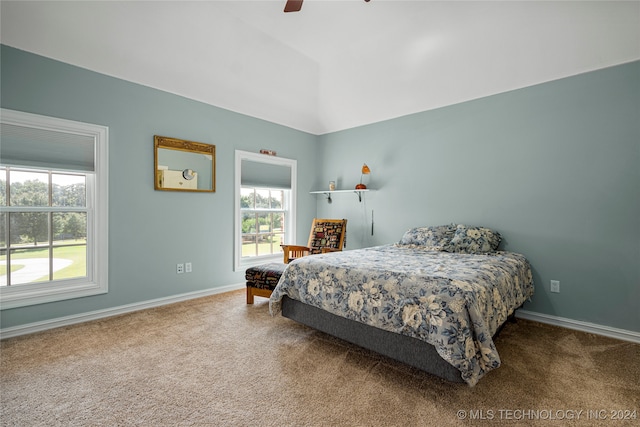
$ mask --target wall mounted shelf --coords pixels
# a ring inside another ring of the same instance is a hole
[[[371,191],[375,191],[374,190],[366,189],[356,189],[352,190],[329,190],[311,191],[310,194],[323,194],[327,197],[328,203],[332,203],[331,194],[338,193],[348,193],[352,192],[357,194],[360,203],[362,200],[362,193]]]

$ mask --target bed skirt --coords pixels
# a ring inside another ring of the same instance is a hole
[[[394,333],[341,317],[293,299],[285,295],[282,300],[282,315],[295,321],[349,342],[432,374],[452,382],[463,383],[461,372],[442,358],[432,345],[418,339]]]

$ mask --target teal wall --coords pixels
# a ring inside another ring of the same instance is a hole
[[[317,140],[316,136],[153,89],[92,72],[2,45],[1,50],[1,104],[4,108],[109,126],[109,216],[109,294],[1,311],[0,321],[3,328],[190,292],[243,283],[244,272],[233,272],[234,186],[234,153],[236,149],[257,152],[262,148],[275,150],[279,156],[298,160],[298,182],[298,235],[306,236],[316,211],[315,198],[310,194],[317,171]],[[154,134],[208,143],[216,145],[216,193],[163,192],[154,190],[154,162],[153,139]],[[174,272],[178,262],[193,262],[193,273],[178,275]]]
[[[435,110],[320,136],[316,136],[2,46],[1,68],[1,107],[110,126],[110,292],[105,295],[1,311],[2,328],[243,282],[243,273],[233,271],[233,150],[257,151],[263,147],[277,151],[279,156],[298,159],[298,236],[306,236],[312,216],[346,217],[349,221],[347,249],[396,242],[409,227],[453,222],[491,226],[504,235],[503,249],[524,253],[532,263],[537,289],[526,310],[640,332],[640,67],[640,61]],[[217,192],[212,194],[158,192],[153,190],[153,134],[217,144]],[[308,191],[327,188],[329,180],[336,180],[339,188],[352,188],[359,179],[363,161],[373,169],[365,181],[375,191],[366,194],[361,204],[353,193],[335,194],[331,205],[321,196],[308,195]],[[176,276],[175,263],[191,261],[195,272]],[[549,293],[550,279],[561,281],[561,294]],[[371,211],[375,211],[375,234],[371,236]]]
[[[451,106],[322,136],[320,146],[323,163],[317,186],[326,189],[330,180],[338,180],[338,187],[353,188],[360,178],[360,166],[366,161],[373,173],[364,180],[374,192],[367,193],[362,204],[353,194],[336,195],[331,205],[318,196],[318,215],[349,218],[348,245],[352,248],[398,241],[406,229],[416,226],[444,224],[453,222],[489,226],[504,235],[504,249],[525,254],[531,262],[536,286],[536,294],[524,308],[530,311],[640,332],[640,61]],[[561,294],[550,293],[549,280],[560,280]],[[372,237],[370,220],[373,209],[375,226]]]

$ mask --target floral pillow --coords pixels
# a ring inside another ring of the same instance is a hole
[[[457,226],[453,237],[443,250],[450,252],[465,253],[470,254],[491,252],[497,250],[501,240],[501,235],[497,232],[488,228],[482,227],[472,227],[461,224]]]
[[[434,250],[442,250],[450,241],[453,237],[457,226],[453,225],[432,226],[426,227],[412,228],[405,233],[399,243],[402,245],[416,245],[428,247]]]

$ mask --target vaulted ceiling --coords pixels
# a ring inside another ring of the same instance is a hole
[[[495,1],[305,0],[301,12],[283,13],[285,0],[241,1],[1,1],[1,43],[74,65],[315,134],[323,134],[453,104],[640,59],[640,1]]]

